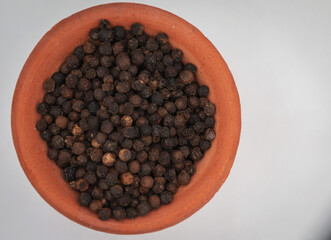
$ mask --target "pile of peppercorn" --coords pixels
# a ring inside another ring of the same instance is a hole
[[[209,88],[205,85],[199,86],[195,78],[196,66],[190,63],[182,64],[182,50],[172,48],[165,33],[159,33],[154,37],[146,34],[142,25],[138,23],[133,24],[129,31],[120,26],[111,27],[109,21],[101,20],[98,28],[92,29],[89,33],[89,39],[81,46],[76,47],[61,65],[59,70],[42,84],[46,92],[42,103],[38,104],[37,110],[42,116],[36,125],[43,140],[47,142],[48,148],[47,154],[63,171],[63,177],[75,191],[79,192],[78,202],[97,214],[102,221],[112,217],[117,220],[142,216],[164,204],[170,204],[179,186],[188,184],[195,171],[194,163],[202,158],[211,145],[211,141],[215,138],[214,123],[215,105],[208,100]]]

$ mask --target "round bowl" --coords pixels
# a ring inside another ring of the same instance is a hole
[[[241,117],[239,97],[232,75],[227,65],[215,47],[199,30],[181,18],[161,9],[145,5],[126,3],[114,3],[93,7],[79,12],[63,20],[57,24],[41,39],[28,58],[22,70],[17,83],[13,99],[11,120],[13,140],[20,163],[28,179],[40,195],[54,208],[59,212],[74,221],[87,227],[101,231],[120,234],[134,234],[151,232],[163,229],[176,224],[192,215],[209,201],[220,188],[226,179],[234,162],[239,141],[241,126]],[[105,221],[99,220],[96,215],[87,208],[79,206],[77,199],[77,195],[61,177],[61,171],[56,164],[48,159],[46,154],[47,146],[42,140],[35,126],[39,116],[36,110],[37,104],[42,101],[44,93],[42,85],[43,81],[51,76],[59,67],[61,63],[74,48],[87,40],[89,30],[97,26],[100,19],[107,19],[111,22],[112,26],[121,25],[127,28],[136,21],[143,24],[148,34],[167,33],[170,41],[173,46],[182,50],[184,54],[184,62],[191,62],[198,67],[197,76],[199,83],[208,85],[211,89],[210,100],[216,104],[215,126],[216,136],[211,147],[205,154],[204,158],[197,163],[197,170],[189,185],[179,188],[172,203],[149,213],[145,216],[130,220],[117,221],[112,219]]]

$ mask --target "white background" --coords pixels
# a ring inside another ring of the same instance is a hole
[[[203,32],[214,44],[226,60],[234,76],[240,95],[242,107],[242,134],[237,157],[229,177],[221,189],[205,207],[185,221],[171,228],[155,233],[136,236],[110,235],[85,228],[69,220],[54,210],[40,197],[27,180],[20,166],[12,143],[10,127],[10,110],[12,96],[19,73],[30,52],[44,34],[60,20],[80,10],[106,1],[65,0],[49,1],[35,0],[7,1],[1,0],[0,5],[0,107],[0,239],[62,239],[133,239],[171,239],[280,240],[308,240],[331,239],[331,111],[331,78],[331,1],[241,1],[237,0],[209,1],[140,1],[165,9],[189,21]]]

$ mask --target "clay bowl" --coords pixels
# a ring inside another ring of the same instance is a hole
[[[239,141],[241,125],[240,106],[238,93],[232,76],[224,60],[210,41],[196,28],[184,20],[166,11],[153,7],[145,5],[125,3],[115,3],[93,7],[77,13],[63,20],[54,26],[39,42],[30,55],[23,68],[17,83],[13,100],[11,121],[14,144],[22,167],[29,180],[41,196],[55,209],[72,220],[87,227],[101,231],[120,234],[134,234],[152,232],[172,226],[189,217],[207,203],[221,187],[228,175],[234,161]],[[127,28],[134,22],[142,22],[148,34],[156,34],[163,31],[167,33],[173,46],[181,49],[184,53],[184,61],[194,63],[198,68],[197,76],[200,83],[208,85],[211,89],[210,98],[217,106],[215,127],[217,134],[212,146],[197,165],[197,171],[189,185],[180,188],[172,203],[148,214],[148,215],[131,220],[115,221],[116,220],[101,221],[86,208],[79,206],[77,202],[77,195],[62,178],[60,169],[45,156],[47,147],[40,137],[34,126],[39,118],[35,106],[42,100],[44,93],[42,86],[42,82],[56,71],[63,60],[77,46],[81,44],[87,39],[89,30],[98,25],[98,20],[103,18],[109,19],[112,25],[121,25]]]

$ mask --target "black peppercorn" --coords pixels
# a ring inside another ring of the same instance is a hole
[[[160,195],[160,197],[161,203],[166,204],[166,205],[172,202],[173,198],[173,194],[169,191],[165,190],[167,191],[163,191]]]
[[[101,208],[99,211],[98,215],[100,220],[104,220],[104,221],[109,219],[111,215],[111,210],[108,208]]]
[[[149,204],[147,202],[143,201],[139,203],[137,207],[138,215],[143,216],[150,212],[151,208]]]
[[[83,206],[89,206],[90,202],[92,201],[92,197],[89,193],[85,192],[81,193],[80,194],[78,200],[80,205]]]
[[[125,218],[126,216],[126,211],[121,207],[117,207],[113,209],[112,212],[112,216],[117,220],[121,220]]]
[[[123,194],[123,188],[119,185],[115,185],[110,187],[110,192],[113,197],[118,198],[122,196]]]

